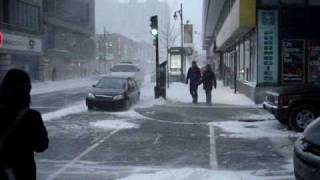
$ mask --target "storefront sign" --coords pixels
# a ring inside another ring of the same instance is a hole
[[[258,45],[259,43],[258,50],[258,83],[263,84],[274,84],[278,83],[278,26],[278,10],[258,10]]]
[[[10,34],[6,33],[3,33],[3,43],[2,47],[0,47],[1,49],[10,50],[24,51],[40,53],[42,52],[42,42],[40,38],[35,38],[17,35]]]
[[[311,41],[309,45],[310,49],[309,50],[309,69],[308,67],[309,73],[309,82],[315,82],[319,83],[320,81],[320,41]]]
[[[281,44],[282,44],[282,61],[283,65],[282,80],[283,83],[303,83],[304,81],[304,75],[305,55],[305,41],[303,40],[283,40]]]

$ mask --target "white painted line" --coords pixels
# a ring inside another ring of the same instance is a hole
[[[213,125],[209,125],[210,134],[209,138],[210,136],[210,167],[215,170],[219,169],[218,168],[217,155],[216,149],[216,145],[215,134],[214,127]]]
[[[119,131],[121,131],[119,129],[112,131],[110,134],[101,139],[97,142],[91,146],[86,149],[86,150],[81,153],[71,161],[54,173],[49,176],[46,180],[53,180],[57,178],[60,175],[68,168],[75,164],[76,163],[83,157],[92,151],[102,143],[111,137]]]
[[[155,146],[157,144],[159,140],[162,136],[161,134],[158,134],[156,138],[153,143]]]

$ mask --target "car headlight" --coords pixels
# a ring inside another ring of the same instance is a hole
[[[118,95],[116,96],[115,97],[114,95],[113,100],[119,100],[124,99],[124,96],[122,95]]]
[[[95,99],[95,97],[93,93],[89,93],[87,96],[88,99]]]

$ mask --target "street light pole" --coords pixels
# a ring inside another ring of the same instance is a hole
[[[174,12],[174,19],[177,19],[177,13],[178,13],[180,17],[181,39],[181,80],[184,81],[184,43],[183,45],[184,37],[183,21],[183,6],[181,2],[180,6],[180,10]]]
[[[183,24],[183,6],[181,2],[180,7],[180,12],[181,28],[181,52],[182,50],[181,57],[181,79],[183,83],[184,81],[184,42],[183,44],[184,39]]]
[[[104,72],[108,71],[107,70],[106,60],[107,62],[106,58],[107,52],[107,44],[106,46],[107,41],[106,37],[107,31],[106,33],[106,29],[104,26],[104,36],[103,34],[104,39],[103,37],[104,40],[103,45],[104,43],[103,50],[104,58],[103,56],[104,66]]]

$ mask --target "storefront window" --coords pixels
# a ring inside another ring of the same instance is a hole
[[[305,73],[305,41],[303,40],[293,39],[289,40],[283,40],[282,43],[282,64],[283,62],[282,82],[285,84],[289,84],[304,83]]]
[[[309,44],[309,78],[309,82],[316,83],[316,84],[320,84],[320,41],[311,41]]]
[[[256,34],[255,32],[251,34],[250,39],[250,63],[251,61],[250,65],[251,69],[250,67],[250,75],[251,79],[249,79],[253,82],[256,82],[257,78],[256,74],[257,68],[256,63],[257,65],[256,60],[257,62],[256,55]]]
[[[245,52],[244,50],[245,59],[244,63],[245,79],[247,81],[251,81],[250,73],[251,69],[250,64],[251,64],[250,59],[250,39],[246,39],[248,40],[245,40],[244,45],[245,47],[244,48]]]
[[[245,71],[244,62],[245,62],[244,60],[245,56],[244,52],[245,52],[244,48],[244,44],[242,41],[240,44],[240,52],[239,56],[240,56],[239,60],[240,60],[238,65],[239,69],[239,80],[245,80]]]

